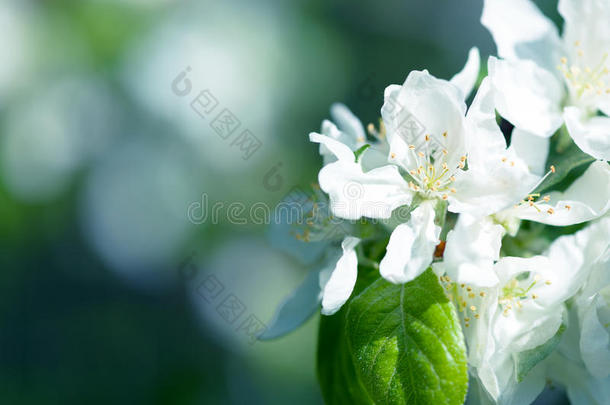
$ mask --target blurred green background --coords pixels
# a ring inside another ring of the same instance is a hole
[[[1,0],[0,73],[0,402],[10,404],[126,403],[131,404],[321,404],[314,365],[318,315],[302,328],[280,341],[251,343],[239,325],[249,313],[268,323],[276,306],[304,277],[307,265],[269,245],[267,226],[233,221],[224,212],[215,220],[190,221],[186,212],[192,204],[241,203],[248,207],[260,201],[273,208],[292,188],[314,182],[321,160],[306,134],[318,130],[332,102],[343,101],[366,123],[377,121],[386,84],[402,82],[410,70],[427,68],[438,77],[449,78],[463,66],[469,47],[478,46],[484,58],[494,51],[492,39],[479,23],[482,1],[289,1],[228,1],[114,0],[46,1]],[[263,145],[246,160],[238,146],[216,134],[210,124],[220,108],[227,108]],[[213,115],[201,117],[189,105],[197,93],[206,89],[219,103]],[[217,306],[231,293],[243,306],[243,316],[233,322],[225,320]],[[207,300],[198,287],[211,276],[224,288],[216,300]],[[177,96],[171,82],[187,68],[192,90],[188,96]],[[556,17],[554,1],[537,2],[548,13]],[[263,180],[272,172],[276,183],[271,187]]]

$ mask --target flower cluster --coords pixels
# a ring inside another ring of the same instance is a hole
[[[347,227],[340,247],[319,276],[322,314],[333,315],[348,301],[356,283],[360,265],[374,266],[382,277],[394,284],[409,283],[431,267],[458,312],[467,348],[471,384],[469,396],[482,403],[531,403],[549,382],[565,387],[573,403],[608,403],[610,396],[610,237],[610,111],[610,0],[559,0],[559,11],[565,22],[563,34],[528,0],[485,0],[481,23],[488,28],[496,42],[499,56],[488,58],[488,75],[480,80],[480,56],[473,47],[463,70],[449,80],[437,78],[425,70],[410,72],[402,85],[387,86],[379,124],[365,126],[341,103],[331,106],[332,121],[324,121],[320,133],[310,133],[310,140],[318,145],[324,163],[318,178],[320,189],[328,196],[331,213],[349,224],[370,219],[384,220],[387,244],[377,263],[358,248],[372,239],[383,240],[384,233],[360,234],[362,227]],[[560,342],[522,378],[517,367],[520,354],[547,345],[561,335]],[[571,155],[560,153],[571,145],[589,165],[572,171]],[[400,206],[411,211],[407,219],[397,220],[394,214]],[[498,124],[500,118],[512,123],[513,130],[503,134]],[[565,181],[551,181],[561,169]],[[471,105],[465,103],[477,86]]]

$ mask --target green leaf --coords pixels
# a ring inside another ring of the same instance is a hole
[[[347,310],[345,307],[332,316],[322,316],[320,320],[317,359],[317,366],[318,378],[325,403],[329,405],[373,404],[356,373],[345,335],[345,314]]]
[[[370,144],[365,144],[354,152],[355,159],[355,163],[358,163],[358,161],[363,152],[370,147]]]
[[[595,159],[589,155],[581,151],[575,143],[569,139],[569,135],[565,131],[564,127],[551,139],[550,151],[547,160],[547,167],[555,166],[555,173],[551,174],[534,192],[542,193],[556,189],[566,189],[571,181],[580,175]],[[568,184],[559,184],[568,181]]]
[[[430,269],[413,281],[403,285],[395,285],[379,278],[352,300],[348,305],[346,331],[357,374],[364,387],[374,402],[386,404],[463,404],[468,385],[466,349],[461,329],[454,307],[448,300],[434,273]]]
[[[325,403],[329,405],[356,404],[368,405],[373,403],[357,375],[349,349],[345,329],[345,317],[347,310],[347,304],[342,309],[332,316],[322,316],[320,321],[317,354],[317,370],[318,378]],[[359,266],[358,280],[354,290],[354,296],[379,277],[376,269]]]
[[[555,349],[560,342],[562,335],[567,327],[563,324],[562,324],[555,335],[545,343],[535,348],[519,353],[515,355],[515,362],[517,374],[517,381],[521,382],[528,373],[540,362],[550,355]]]

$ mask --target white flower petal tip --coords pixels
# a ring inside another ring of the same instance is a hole
[[[366,134],[363,126],[360,120],[352,112],[348,107],[341,103],[335,103],[331,105],[330,112],[333,120],[342,132],[349,134],[355,144],[363,144],[366,140]]]
[[[309,134],[309,138],[311,142],[320,144],[330,151],[338,160],[343,161],[355,161],[354,153],[352,151],[348,146],[341,142],[329,136],[313,132]]]
[[[357,277],[357,267],[358,263],[355,249],[361,239],[353,237],[346,237],[342,243],[342,248],[343,252],[331,274],[329,279],[325,282],[322,291],[322,314],[327,315],[331,315],[337,312],[349,298],[355,285]],[[321,274],[321,281],[325,276]]]
[[[468,98],[474,87],[478,78],[481,60],[478,48],[474,47],[470,49],[466,63],[462,70],[451,78],[450,82],[460,89],[464,99]]]
[[[432,262],[435,249],[439,242],[441,228],[434,224],[435,212],[431,202],[424,202],[411,213],[411,217],[408,222],[400,225],[393,231],[388,244],[386,254],[380,264],[380,274],[387,280],[396,284],[402,284],[413,280],[427,269]]]

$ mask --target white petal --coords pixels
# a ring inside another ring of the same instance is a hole
[[[360,144],[366,142],[366,137],[364,128],[361,122],[344,104],[338,103],[334,103],[331,107],[330,111],[331,113],[331,117],[341,131],[351,136],[355,144]]]
[[[574,296],[582,287],[584,282],[590,275],[594,266],[602,259],[607,260],[608,245],[610,240],[610,217],[590,225],[574,234],[562,236],[556,239],[545,254],[551,264],[550,269],[538,265],[538,271],[543,280],[552,280],[551,284],[541,284],[542,288],[537,293],[540,297],[535,301],[541,305],[550,306],[564,301]]]
[[[338,161],[328,165],[321,169],[318,178],[321,189],[329,195],[332,213],[340,218],[355,220],[362,217],[377,218],[389,218],[393,210],[403,205],[409,204],[412,199],[412,195],[405,181],[399,173],[396,166],[385,166],[364,173],[357,163]]]
[[[511,137],[511,144],[510,148],[515,151],[515,154],[526,163],[531,173],[532,173],[541,177],[546,173],[546,162],[548,155],[550,143],[549,138],[541,137],[518,128],[514,128]]]
[[[480,54],[478,48],[472,47],[469,52],[467,61],[462,70],[451,78],[450,82],[460,89],[462,92],[464,99],[468,98],[474,87],[478,77],[480,69]]]
[[[584,363],[591,374],[598,378],[606,378],[610,373],[610,336],[608,331],[605,326],[601,323],[597,313],[598,307],[610,305],[610,302],[606,303],[602,296],[598,295],[585,308],[579,309],[579,314],[581,330],[580,350]],[[606,267],[605,271],[609,271],[610,267]]]
[[[566,358],[562,355],[555,353],[549,357],[547,364],[548,376],[552,381],[559,383],[565,387],[571,404],[593,404],[605,405],[610,397],[610,378],[600,379],[593,378],[582,365]]]
[[[541,66],[550,70],[555,68],[560,56],[558,54],[561,44],[556,28],[553,22],[543,15],[531,0],[485,0],[481,20],[482,24],[491,32],[497,47],[499,57],[513,60],[520,59],[527,59],[535,61]]]
[[[565,226],[588,221],[604,215],[610,208],[610,167],[606,162],[598,161],[592,163],[582,176],[573,182],[565,192],[549,193],[550,203],[537,203],[534,207],[524,204],[517,208],[510,210],[512,214],[520,218],[556,226]]]
[[[425,146],[425,135],[430,135],[431,139],[430,144],[439,149],[443,148],[448,150],[447,164],[452,167],[457,166],[459,159],[465,152],[464,118],[466,107],[460,90],[447,81],[435,78],[426,71],[411,71],[402,87],[392,86],[386,89],[384,103],[381,112],[387,132],[391,155],[396,162],[400,164],[407,170],[418,166],[412,154],[409,150],[408,145],[414,145],[417,151]],[[442,136],[446,131],[447,137]]]
[[[317,143],[321,144],[321,148],[323,146],[339,160],[355,162],[355,158],[354,154],[349,146],[340,141],[329,136],[319,134],[311,132],[309,136],[311,142]],[[331,125],[333,124],[327,121]],[[322,155],[322,149],[321,152]]]
[[[602,0],[560,0],[558,6],[559,11],[564,20],[563,34],[566,47],[569,52],[568,56],[578,57],[583,66],[597,66],[601,61],[602,55],[610,49],[610,30],[608,24],[610,20],[610,2]],[[606,61],[606,66],[610,68],[610,61]],[[578,49],[574,45],[577,40],[579,44]],[[582,55],[578,55],[578,50],[582,51]]]
[[[526,164],[517,157],[509,149],[503,157],[498,156],[492,161],[487,162],[486,167],[474,167],[464,172],[458,172],[453,186],[457,192],[449,195],[449,211],[459,213],[467,213],[471,215],[480,217],[497,213],[512,206],[530,191],[540,178],[530,173]]]
[[[469,170],[458,172],[453,187],[458,191],[450,196],[450,211],[482,216],[498,212],[520,200],[537,182],[539,177],[530,173],[528,167],[516,154],[512,149],[507,150],[505,139],[496,122],[494,99],[494,94],[488,78],[483,80],[466,118],[467,129],[468,161]]]
[[[355,248],[361,240],[353,237],[346,237],[342,243],[343,254],[338,261],[329,279],[325,284],[322,290],[322,314],[327,315],[331,315],[337,312],[348,299],[352,292],[356,282],[357,276],[357,256]]]
[[[470,168],[473,165],[481,167],[485,166],[487,161],[490,156],[496,156],[504,152],[507,147],[505,139],[496,121],[495,104],[495,95],[488,76],[482,82],[479,88],[466,117],[467,133],[468,163]]]
[[[414,279],[426,270],[431,264],[435,248],[438,244],[441,228],[434,224],[435,212],[432,201],[423,203],[411,213],[411,217],[407,223],[399,225],[392,233],[387,248],[387,252],[380,264],[380,273],[384,278],[393,283],[405,283]]]
[[[444,266],[449,276],[457,282],[479,287],[488,287],[496,285],[499,281],[493,269],[494,262],[498,261],[502,237],[504,233],[503,227],[494,223],[487,217],[477,220],[466,215],[460,215],[456,226],[447,236],[447,241],[444,253]]]
[[[564,111],[564,117],[568,131],[574,141],[582,151],[598,159],[610,160],[610,118],[601,116],[588,118],[583,117],[583,113],[577,107],[567,107]]]
[[[540,136],[550,137],[561,125],[562,119],[560,106],[564,95],[563,83],[547,70],[541,68],[531,61],[515,61],[499,60],[491,56],[488,63],[489,73],[493,88],[496,92],[496,108],[501,115],[517,127]]]
[[[503,390],[498,402],[499,405],[509,405],[532,404],[544,389],[546,384],[546,373],[547,365],[543,363],[539,363],[533,368],[521,382],[517,382],[517,381],[513,371],[506,385]]]

